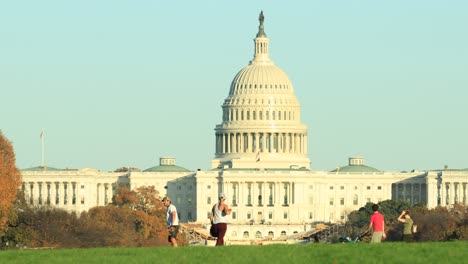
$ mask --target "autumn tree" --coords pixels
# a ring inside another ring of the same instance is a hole
[[[0,130],[0,236],[2,236],[7,228],[7,224],[9,215],[11,215],[13,207],[13,203],[17,196],[18,189],[21,183],[21,175],[19,171],[15,165],[15,157],[12,145],[3,135],[3,134]]]

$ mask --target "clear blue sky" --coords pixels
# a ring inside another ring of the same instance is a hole
[[[368,165],[387,171],[439,169],[446,165],[452,168],[468,168],[468,1],[402,1],[329,1],[124,1],[15,1],[2,1],[0,10],[0,128],[14,146],[18,167],[22,169],[41,165],[41,129],[45,131],[46,165],[58,168],[77,168],[90,167],[105,171],[127,166],[144,169],[158,165],[160,156],[174,156],[178,165],[191,169],[209,169],[214,153],[214,127],[221,122],[221,105],[228,95],[230,83],[237,72],[248,64],[253,55],[253,39],[257,31],[259,11],[263,10],[265,15],[265,30],[270,39],[270,54],[275,63],[289,75],[302,107],[302,122],[309,127],[309,155],[314,170],[331,170],[347,164],[347,157],[364,156]]]

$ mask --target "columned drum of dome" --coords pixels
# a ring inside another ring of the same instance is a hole
[[[285,169],[310,168],[310,161],[307,156],[307,127],[300,122],[300,105],[294,93],[292,84],[288,77],[269,57],[269,39],[264,31],[264,18],[262,12],[259,18],[260,23],[258,32],[254,40],[255,46],[254,58],[249,65],[238,72],[232,81],[229,94],[222,105],[223,113],[223,122],[215,127],[216,140],[215,157],[212,161],[212,168],[278,168]]]

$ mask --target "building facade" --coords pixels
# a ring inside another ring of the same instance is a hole
[[[89,168],[74,170],[63,170],[44,167],[39,167],[22,170],[23,180],[22,187],[28,203],[34,206],[50,206],[72,211],[84,211],[96,206],[104,206],[110,203],[117,188],[126,187],[133,189],[142,186],[154,186],[162,196],[169,195],[177,208],[181,221],[209,224],[209,215],[213,204],[217,202],[219,193],[224,192],[228,197],[227,202],[233,209],[229,219],[230,223],[226,236],[228,240],[248,240],[268,237],[276,238],[306,231],[316,222],[344,222],[351,211],[356,210],[370,202],[376,203],[385,200],[406,200],[412,204],[424,204],[430,208],[461,203],[467,205],[468,169],[453,170],[398,172],[385,172],[366,165],[363,157],[350,158],[347,165],[331,171],[315,171],[310,169],[310,161],[307,155],[307,126],[301,123],[300,104],[294,93],[293,85],[286,74],[274,64],[269,55],[269,40],[264,29],[264,19],[261,13],[259,29],[254,42],[254,57],[247,66],[239,71],[232,81],[228,96],[222,106],[222,122],[215,127],[215,156],[211,162],[213,169],[206,171],[191,171],[176,165],[174,157],[161,157],[159,165],[142,171],[104,172]]]

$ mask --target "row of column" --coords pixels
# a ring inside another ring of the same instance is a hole
[[[288,206],[294,203],[295,187],[294,182],[225,182],[223,188],[223,192],[230,198],[229,201],[233,206],[277,206],[275,205]]]
[[[258,152],[265,153],[284,153],[307,154],[307,135],[303,133],[265,133],[261,132],[255,133],[246,133],[229,132],[225,133],[216,133],[216,154],[243,153],[254,153]]]
[[[270,116],[270,111],[265,111],[265,118],[262,111],[258,111],[258,118],[257,113],[254,109],[251,113],[250,110],[239,110],[241,111],[231,109],[227,110],[226,108],[223,113],[223,122],[238,121],[242,121],[246,120],[247,121],[251,120],[253,121],[260,120],[264,120],[268,121],[270,120],[277,121],[275,120],[282,121],[294,121],[295,117],[294,111],[276,111],[278,112],[272,111]],[[245,117],[244,115],[245,112]],[[251,115],[252,112],[252,117]]]
[[[87,204],[91,207],[93,206],[106,205],[111,202],[113,192],[111,183],[98,183],[96,191],[96,204],[91,204],[90,202],[86,202],[87,199],[91,199],[91,195],[92,184],[76,183],[78,182],[27,182],[22,184],[22,189],[24,193],[26,201],[30,204],[35,205],[55,205],[59,206],[64,205],[68,205]],[[89,188],[84,188],[87,184]]]
[[[418,204],[427,204],[427,185],[424,183],[394,183],[392,190],[392,200],[408,200],[411,205]]]
[[[25,195],[26,201],[31,204],[38,205],[59,205],[76,204],[77,190],[76,185],[77,187],[77,182],[29,182],[27,183],[23,183],[23,190]]]
[[[467,191],[467,182],[442,182],[441,186],[440,187],[440,205],[444,206],[449,205],[460,203],[466,205],[468,204]]]

